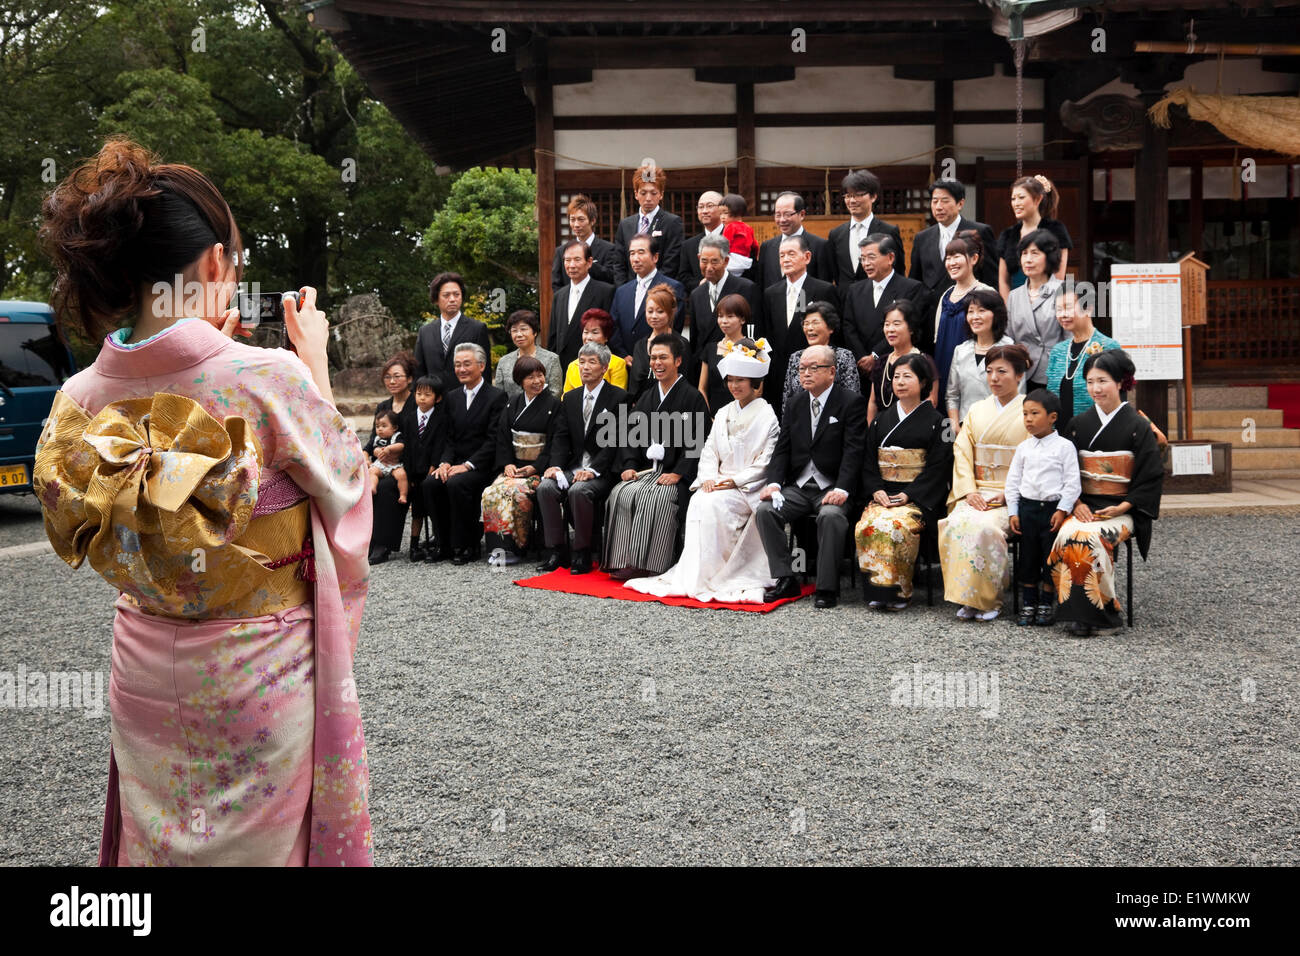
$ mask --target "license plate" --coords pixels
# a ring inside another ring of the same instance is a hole
[[[25,465],[21,464],[0,466],[0,488],[14,487],[29,484],[28,480]]]

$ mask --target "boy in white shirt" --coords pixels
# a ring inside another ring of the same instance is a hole
[[[1055,535],[1072,511],[1081,491],[1077,451],[1074,444],[1054,431],[1061,407],[1059,397],[1045,388],[1036,388],[1023,401],[1024,424],[1031,437],[1018,445],[1008,472],[1005,491],[1011,531],[1021,535],[1019,564],[1023,603],[1018,622],[1021,626],[1054,624],[1057,601],[1045,566]]]

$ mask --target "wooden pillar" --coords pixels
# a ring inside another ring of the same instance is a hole
[[[950,78],[934,80],[934,100],[935,108],[934,141],[935,154],[932,166],[932,175],[934,179],[943,178],[943,163],[945,159],[955,159],[955,147],[954,92],[954,81]]]
[[[1168,262],[1170,257],[1169,238],[1168,159],[1169,131],[1157,126],[1145,118],[1142,127],[1142,142],[1135,159],[1135,255],[1138,262],[1160,263]],[[1160,380],[1147,383],[1138,381],[1136,405],[1168,435],[1168,381]],[[1165,95],[1162,81],[1156,89],[1144,85],[1139,98],[1147,108]]]
[[[540,343],[544,343],[548,335],[552,295],[551,266],[555,248],[558,243],[558,227],[556,213],[555,147],[553,90],[550,80],[545,37],[538,37],[534,39],[535,53],[535,94],[536,140],[535,162],[536,174],[536,207],[538,222],[538,288],[541,329]]]
[[[750,82],[736,83],[736,144],[738,160],[738,193],[743,196],[748,206],[750,218],[758,215],[758,200],[756,186],[756,145],[754,84]]]

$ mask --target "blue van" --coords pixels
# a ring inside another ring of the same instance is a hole
[[[56,391],[76,369],[72,354],[57,332],[52,308],[44,303],[21,301],[0,301],[0,493],[32,493],[31,477],[36,445],[51,408]]]

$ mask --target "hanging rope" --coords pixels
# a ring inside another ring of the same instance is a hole
[[[1026,52],[1026,40],[1022,38],[1014,42],[1014,59],[1016,74],[1016,174],[1017,180],[1023,176],[1023,111],[1024,89],[1024,75],[1023,70]]]

